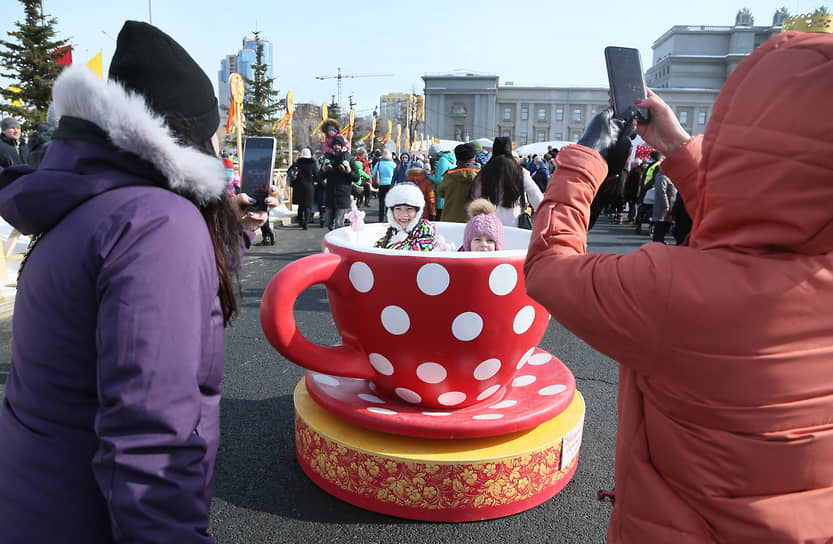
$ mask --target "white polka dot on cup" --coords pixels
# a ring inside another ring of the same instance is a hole
[[[548,353],[542,352],[531,356],[528,360],[529,365],[537,366],[545,364],[551,361],[553,356]]]
[[[501,388],[500,384],[496,384],[489,387],[482,391],[476,398],[479,401],[481,401],[488,398],[497,392]]]
[[[394,391],[398,397],[405,401],[414,404],[419,404],[422,400],[421,396],[416,392],[406,388],[398,387],[394,389]]]
[[[472,417],[472,419],[477,420],[495,420],[503,418],[505,414],[488,413],[490,414],[479,414]]]
[[[442,365],[432,362],[426,362],[419,365],[416,370],[417,377],[422,381],[426,383],[435,384],[443,382],[447,376],[447,371]]]
[[[549,386],[543,388],[538,391],[538,394],[542,396],[553,396],[563,392],[567,390],[567,386],[562,384],[557,384]]]
[[[532,326],[535,316],[535,310],[530,304],[521,309],[516,315],[513,324],[513,329],[516,334],[523,334]]]
[[[417,273],[416,277],[418,288],[427,295],[434,296],[441,294],[446,291],[450,282],[450,276],[446,268],[439,264],[435,263],[430,263],[421,267]]]
[[[536,348],[534,346],[528,350],[521,358],[518,362],[515,369],[519,369],[523,367],[528,361],[530,357],[534,352]]]
[[[392,410],[387,409],[378,407],[368,407],[366,411],[382,415],[397,415],[397,412]]]
[[[477,313],[471,312],[464,312],[457,316],[452,323],[452,332],[454,337],[462,341],[470,341],[478,337],[483,328],[483,320]]]
[[[368,357],[370,363],[376,371],[383,375],[388,376],[392,375],[394,372],[394,365],[384,356],[377,353],[371,353]],[[373,388],[375,389],[375,384],[372,384]]]
[[[449,392],[439,395],[437,401],[438,403],[444,406],[454,406],[459,404],[465,401],[466,397],[465,393],[461,392]]]
[[[398,306],[392,305],[383,309],[380,316],[383,327],[391,334],[396,335],[403,335],[410,329],[410,319],[408,313],[402,308]]]
[[[340,382],[337,378],[329,375],[323,374],[314,374],[313,377],[314,381],[318,383],[323,385],[334,386],[339,386]]]
[[[374,282],[374,276],[372,270],[366,263],[359,261],[352,263],[348,275],[348,277],[351,283],[356,290],[362,293],[367,293],[373,288]]]
[[[509,294],[517,285],[518,275],[516,268],[510,264],[504,263],[495,267],[490,274],[489,281],[490,290],[495,294],[501,296]]]
[[[362,400],[373,403],[384,404],[385,401],[374,395],[363,393],[356,395]]]
[[[516,405],[518,401],[514,400],[505,400],[493,405],[488,407],[491,409],[501,409],[510,408]]]
[[[536,376],[530,375],[523,375],[514,379],[512,383],[512,387],[521,387],[529,385],[536,381]]]
[[[499,359],[491,358],[480,363],[474,370],[474,379],[481,381],[494,377],[501,368],[501,363]]]

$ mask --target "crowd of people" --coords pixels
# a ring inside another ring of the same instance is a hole
[[[828,298],[833,292],[833,223],[827,197],[833,198],[831,138],[824,121],[833,108],[827,83],[833,87],[833,36],[787,32],[767,41],[737,66],[719,94],[705,134],[691,138],[662,99],[652,92],[636,104],[651,111],[651,122],[636,125],[605,110],[594,116],[578,143],[539,157],[518,157],[507,138],[496,138],[490,153],[472,141],[446,151],[432,144],[427,156],[350,148],[335,122],[325,124],[321,153],[303,148],[290,169],[300,228],[306,229],[318,211],[321,228],[340,228],[353,201],[366,208],[377,198],[380,222],[388,223],[375,247],[411,251],[448,251],[437,236],[436,221],[466,223],[459,251],[501,251],[507,227],[523,227],[532,211],[534,218],[524,272],[526,290],[558,323],[619,364],[616,478],[608,542],[829,542],[833,534],[833,346]],[[235,277],[241,258],[268,214],[245,209],[255,201],[234,187],[233,168],[218,155],[219,113],[211,82],[182,46],[150,24],[127,21],[119,35],[108,78],[100,81],[83,66],[69,68],[57,79],[53,93],[55,119],[26,142],[15,119],[3,118],[0,145],[0,215],[33,240],[21,265],[13,324],[14,346],[0,418],[0,512],[4,542],[213,542],[208,530],[214,464],[219,442],[219,404],[224,352],[223,330],[238,311]],[[672,225],[688,226],[676,246],[652,242],[627,255],[586,253],[587,231],[604,212],[637,228],[650,217],[653,241],[663,242]],[[649,160],[625,164],[635,131],[656,150]],[[48,151],[32,169],[33,141]]]
[[[300,228],[307,229],[317,210],[319,226],[331,230],[345,226],[345,216],[354,200],[359,207],[371,207],[373,199],[377,200],[379,222],[385,222],[388,216],[387,195],[397,185],[407,183],[415,185],[422,194],[421,215],[427,221],[468,222],[468,204],[482,196],[491,202],[499,219],[507,226],[519,226],[519,217],[526,212],[531,214],[540,202],[549,177],[554,169],[557,150],[552,149],[541,159],[537,155],[520,157],[512,149],[512,142],[506,137],[497,137],[490,152],[475,141],[459,144],[453,149],[442,149],[436,144],[431,144],[426,155],[404,151],[399,154],[389,149],[376,149],[371,156],[364,147],[358,147],[353,158],[349,150],[349,143],[338,132],[337,123],[329,123],[322,128],[322,151],[304,148],[288,170],[288,181],[292,189],[292,204],[297,205],[297,221]]]

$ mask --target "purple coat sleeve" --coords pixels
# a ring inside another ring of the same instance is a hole
[[[222,374],[222,354],[211,353],[222,346],[222,321],[217,325],[216,312],[218,282],[211,245],[204,222],[192,204],[177,197],[165,200],[160,210],[159,200],[137,205],[128,222],[114,220],[110,233],[102,235],[100,257],[102,264],[97,287],[100,302],[97,331],[97,361],[99,408],[94,426],[100,442],[91,468],[108,506],[116,542],[214,542],[207,532],[214,455],[216,451],[216,422],[205,414],[207,404],[216,404],[219,399],[219,380]]]

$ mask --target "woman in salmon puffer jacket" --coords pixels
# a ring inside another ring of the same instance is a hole
[[[586,254],[586,229],[590,203],[627,128],[605,111],[595,117],[580,143],[560,150],[557,168],[536,216],[525,268],[527,292],[568,329],[619,364],[615,500],[607,538],[611,543],[708,542],[830,542],[833,535],[833,311],[833,132],[829,124],[833,116],[833,35],[786,32],[768,40],[738,65],[721,90],[704,135],[691,138],[678,123],[671,109],[653,93],[639,106],[650,108],[651,121],[636,129],[645,141],[667,156],[662,169],[674,181],[694,221],[687,247],[650,243],[627,255]]]

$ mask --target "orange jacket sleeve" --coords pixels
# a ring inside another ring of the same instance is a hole
[[[529,296],[543,305],[557,321],[599,351],[644,373],[650,373],[652,367],[660,359],[652,348],[661,333],[657,325],[663,318],[665,302],[671,280],[665,246],[654,244],[626,255],[585,253],[590,204],[607,173],[607,165],[599,153],[575,144],[562,150],[557,157],[558,166],[552,177],[536,214],[525,266],[525,284]]]

